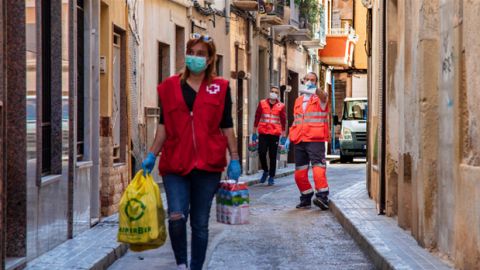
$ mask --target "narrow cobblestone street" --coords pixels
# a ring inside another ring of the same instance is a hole
[[[217,223],[215,219],[215,207],[212,208],[210,231],[210,241],[206,265],[208,269],[363,269],[374,269],[373,264],[338,222],[330,211],[321,212],[317,207],[307,210],[300,210],[294,209],[298,199],[298,192],[292,176],[277,179],[276,185],[272,187],[257,185],[250,188],[251,204],[250,224],[231,226]],[[138,269],[176,269],[173,254],[168,241],[161,249],[139,253],[129,252],[109,268],[113,270]],[[365,163],[353,164],[331,164],[328,171],[329,181],[333,195],[362,180],[365,176]]]

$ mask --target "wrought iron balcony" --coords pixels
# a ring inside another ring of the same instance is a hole
[[[280,25],[284,24],[284,22],[285,0],[277,0],[261,1],[259,0],[259,12],[262,14],[260,18],[260,22],[267,25],[271,26]]]
[[[289,24],[295,27],[295,31],[290,31],[287,36],[290,39],[297,41],[307,41],[312,40],[313,24],[308,21],[306,14],[302,14],[298,6],[291,0],[289,10]]]

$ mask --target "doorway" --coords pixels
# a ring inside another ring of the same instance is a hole
[[[243,78],[237,78],[237,103],[236,101],[237,107],[236,109],[237,113],[237,124],[237,148],[239,155],[239,160],[243,162],[243,128],[244,106],[244,82]]]
[[[131,146],[127,141],[128,119],[127,110],[126,81],[127,67],[126,56],[126,32],[122,29],[116,26],[115,25],[113,34],[112,55],[112,66],[113,91],[111,99],[112,105],[112,129],[113,151],[113,164],[122,164],[127,162],[127,146]]]
[[[170,46],[167,44],[159,42],[158,45],[158,83],[160,83],[166,79],[170,76]]]
[[[112,109],[113,107],[112,115],[112,119],[113,127],[112,125],[113,137],[113,149],[114,163],[118,163],[121,162],[122,158],[120,154],[121,144],[121,111],[120,113],[121,105],[121,91],[122,77],[121,66],[122,56],[121,52],[122,48],[121,39],[121,35],[118,33],[114,33],[113,36],[113,92]]]
[[[288,124],[290,127],[294,120],[294,116],[293,113],[294,109],[295,101],[298,96],[299,81],[299,77],[298,73],[289,70],[288,73],[287,85],[291,86],[291,90],[292,91],[288,92],[286,101],[287,105],[287,116]],[[293,163],[294,161],[294,151],[292,150],[288,152],[288,163]]]
[[[258,90],[259,100],[266,98],[267,94],[270,90],[268,86],[268,55],[266,49],[260,47],[259,51],[259,55],[258,60],[259,58],[258,70],[259,74],[258,75]]]

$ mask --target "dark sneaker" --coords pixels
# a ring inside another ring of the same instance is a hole
[[[262,184],[266,182],[268,176],[268,172],[264,172],[260,180],[260,184],[261,182]]]
[[[269,186],[273,186],[274,184],[274,178],[273,177],[269,177],[268,180],[268,184]]]
[[[313,203],[321,209],[324,210],[328,210],[329,208],[329,202],[328,195],[324,194],[319,194],[321,195],[317,195],[316,198],[313,199]]]
[[[311,208],[311,199],[313,195],[313,191],[312,193],[306,194],[302,194],[300,197],[300,203],[295,207],[298,209],[307,209]]]

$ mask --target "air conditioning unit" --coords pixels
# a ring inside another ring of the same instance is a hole
[[[160,117],[160,115],[161,111],[159,107],[145,107],[145,117]]]

